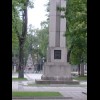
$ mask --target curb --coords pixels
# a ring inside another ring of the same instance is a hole
[[[12,97],[12,99],[74,99],[71,97]]]

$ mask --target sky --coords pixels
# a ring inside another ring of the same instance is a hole
[[[47,4],[47,1],[49,0],[32,0],[34,3],[34,8],[33,9],[29,9],[28,12],[28,27],[31,23],[34,28],[39,28],[40,30],[41,26],[40,25],[41,21],[45,21],[47,18],[45,15],[47,14],[46,10],[46,6],[43,5]]]

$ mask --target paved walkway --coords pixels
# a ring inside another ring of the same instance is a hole
[[[29,80],[27,81],[13,81],[12,84],[12,91],[51,91],[52,93],[52,91],[56,92],[60,92],[64,97],[70,97],[74,98],[70,100],[87,100],[87,95],[82,93],[83,92],[87,92],[87,82],[83,82],[79,83],[82,85],[72,86],[74,85],[68,86],[51,86],[53,87],[49,86],[28,86],[29,83],[33,83],[34,84],[35,79],[40,79],[41,78],[41,74],[25,74],[25,77]],[[16,75],[13,75],[13,77],[17,77],[17,73]],[[40,100],[38,99],[33,99],[36,100]],[[47,100],[46,98],[45,100]],[[55,98],[54,100],[56,100]],[[63,100],[62,98],[61,100]]]

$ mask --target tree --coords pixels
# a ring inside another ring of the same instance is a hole
[[[43,21],[42,23],[41,21],[41,29],[34,29],[34,35],[31,35],[31,42],[33,42],[29,44],[33,46],[32,52],[33,50],[33,53],[37,53],[37,47],[39,44],[38,51],[40,57],[41,57],[45,56],[43,57],[46,57],[46,53],[48,44],[48,32],[49,34],[48,29],[48,22],[47,21]]]
[[[82,63],[86,63],[87,61],[87,11],[86,6],[87,0],[78,0],[72,1],[74,0],[68,0],[67,5],[65,16],[67,21],[67,26],[66,24],[67,30],[66,35],[67,41],[67,45],[69,50],[68,53],[69,56],[68,57],[70,63],[72,64],[76,64],[80,65],[80,63],[83,67]]]
[[[83,66],[82,64],[87,62],[87,10],[86,6],[87,4],[87,0],[66,0],[66,8],[59,8],[58,6],[58,10],[62,11],[66,14],[65,15],[60,17],[62,18],[66,18],[66,34],[65,34],[67,42],[66,45],[67,43],[68,52],[67,57],[67,61],[71,64],[78,64],[79,68],[81,64]]]
[[[12,33],[12,52],[14,55],[18,54],[18,39],[16,34],[14,33]]]
[[[47,19],[48,20],[43,21],[40,23],[41,27],[41,29],[35,29],[34,32],[35,33],[33,41],[35,38],[36,41],[35,40],[33,45],[35,45],[33,46],[39,45],[38,52],[39,52],[39,56],[42,57],[46,57],[47,48],[48,44],[48,38],[49,30],[48,26],[49,22],[49,13],[48,15],[49,11],[49,0],[48,3],[44,6],[46,6],[47,15],[46,13]],[[35,42],[37,41],[37,43]]]
[[[35,33],[36,29],[33,29],[35,28],[31,25],[29,25],[28,30],[28,34],[27,34],[24,48],[24,52],[25,56],[24,55],[25,59],[25,63],[27,59],[29,54],[33,55],[32,56],[33,59],[34,57],[34,53],[37,53],[36,51],[34,52],[34,47],[39,44],[38,41],[36,34],[35,36],[36,31]]]
[[[29,0],[17,0],[19,1],[13,0],[12,3],[12,24],[14,32],[17,34],[19,45],[19,68],[18,69],[19,73],[18,77],[20,78],[24,78],[24,46],[27,33],[27,10],[28,6],[31,7],[32,7],[31,2],[30,4]]]
[[[12,53],[14,54],[18,54],[18,37],[17,37],[15,25],[16,25],[15,22],[15,20],[19,20],[17,18],[18,13],[16,8],[15,10],[15,6],[19,5],[18,4],[18,2],[14,0],[12,2]],[[16,16],[15,17],[15,15],[16,15]]]

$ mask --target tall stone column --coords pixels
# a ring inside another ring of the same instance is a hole
[[[36,81],[37,83],[41,82],[46,83],[65,83],[69,81],[71,81],[71,67],[67,62],[67,54],[66,41],[66,37],[64,35],[66,31],[66,18],[61,18],[61,15],[64,15],[64,12],[60,12],[60,11],[56,9],[59,7],[66,7],[66,0],[50,0],[50,11],[49,28],[49,44],[47,52],[47,61],[44,65],[43,70],[43,76],[41,77],[42,81]]]
[[[64,35],[66,31],[66,20],[65,18],[61,18],[61,15],[64,15],[64,13],[59,11],[59,10],[56,9],[59,7],[66,7],[66,1],[64,0],[50,0],[50,15],[49,30],[49,45],[48,49],[47,53],[48,51],[47,61],[44,66],[44,72],[42,78],[42,79],[57,80],[55,79],[60,80],[67,80],[71,79],[71,70],[70,66],[67,62],[67,54],[66,41],[66,37]]]

